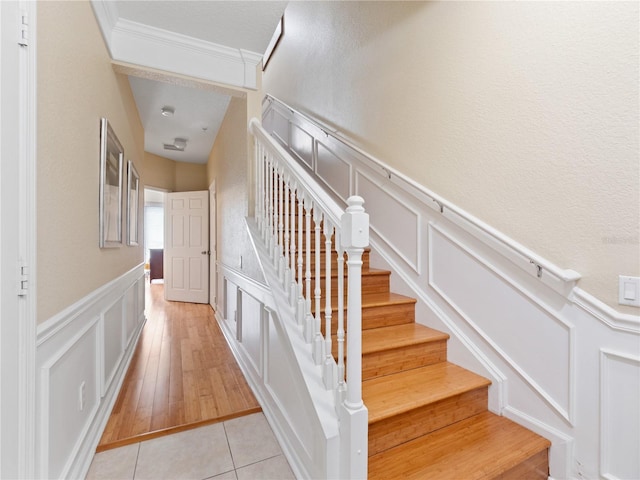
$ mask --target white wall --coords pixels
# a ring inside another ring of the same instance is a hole
[[[308,112],[362,146],[368,152],[560,266],[582,273],[580,287],[622,312],[638,314],[638,308],[617,306],[618,274],[640,276],[640,222],[639,103],[639,4],[635,2],[555,2],[291,2],[285,13],[285,33],[266,70],[263,82],[264,90],[301,111]]]

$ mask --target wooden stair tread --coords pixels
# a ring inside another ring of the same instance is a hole
[[[375,352],[400,348],[407,346],[430,342],[447,340],[450,335],[416,323],[407,324],[363,330],[362,335],[362,353],[367,354]]]
[[[409,411],[419,407],[437,402],[443,399],[476,389],[487,387],[491,382],[487,379],[470,371],[449,362],[442,362],[434,364],[368,380],[363,383],[363,399],[369,411],[369,424]]]
[[[414,304],[416,303],[416,299],[414,298],[390,292],[382,292],[380,293],[366,293],[362,295],[362,309],[372,308],[384,306]],[[311,312],[315,314],[315,302],[312,301]],[[337,304],[332,304],[333,311],[337,310]],[[321,312],[324,313],[325,305],[323,304],[321,308]],[[346,301],[343,307],[346,312],[347,307]]]
[[[391,292],[364,294],[362,297],[362,308],[369,308],[390,305],[410,304],[414,304],[418,301],[414,298]]]
[[[368,269],[362,269],[362,277],[388,276],[392,273],[388,270],[370,268]],[[321,268],[320,277],[324,284],[324,280],[326,277],[326,273],[324,268]],[[336,270],[332,268],[331,278],[337,279],[338,275]],[[347,276],[347,267],[344,271],[345,279]],[[315,271],[311,271],[312,275],[315,275]],[[346,282],[345,284],[345,291],[346,289]],[[307,281],[304,278],[303,281]],[[312,282],[314,281],[312,278]]]
[[[369,479],[390,479],[388,478],[455,480],[463,479],[470,480],[491,479],[503,474],[533,456],[549,448],[549,441],[503,417],[488,412],[484,412],[393,448],[369,457]],[[541,478],[547,478],[547,472],[542,472]]]

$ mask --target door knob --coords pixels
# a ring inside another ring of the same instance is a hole
[[[202,251],[201,254],[206,255],[207,253],[207,251]]]

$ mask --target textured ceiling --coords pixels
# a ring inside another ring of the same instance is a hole
[[[206,163],[214,141],[230,100],[230,96],[217,93],[134,77],[128,77],[145,132],[145,151],[177,161],[196,163]],[[185,138],[188,144],[183,152],[164,150],[163,143],[172,144],[176,137]],[[166,117],[160,113],[163,106],[172,106],[175,110],[174,116]]]

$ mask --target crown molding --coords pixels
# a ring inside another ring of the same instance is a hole
[[[179,74],[242,88],[257,90],[257,69],[262,59],[262,54],[217,44],[181,34],[120,18],[114,2],[102,0],[92,0],[93,9],[109,52],[113,60]]]

